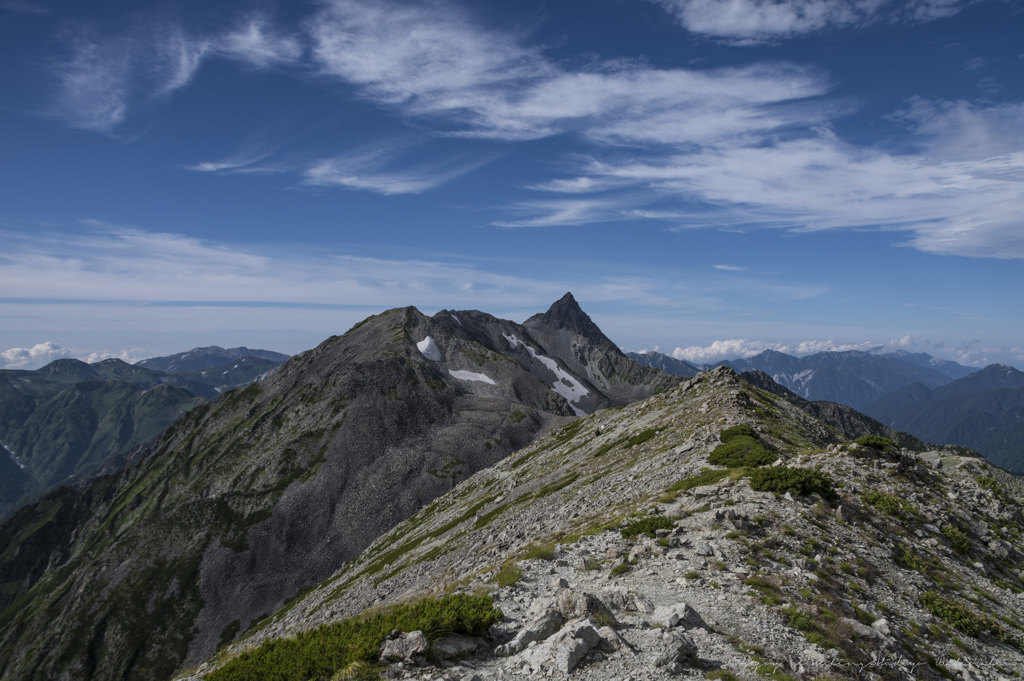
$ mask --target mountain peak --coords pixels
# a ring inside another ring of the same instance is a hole
[[[543,324],[554,328],[565,329],[578,333],[592,340],[606,340],[611,343],[600,329],[582,309],[571,292],[567,292],[564,296],[554,303],[545,313],[536,315],[527,320],[524,324],[528,326],[533,322]]]

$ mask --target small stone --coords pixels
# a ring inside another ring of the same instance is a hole
[[[874,621],[871,625],[871,627],[883,634],[890,635],[891,631],[889,625],[888,620],[884,618],[881,618]]]

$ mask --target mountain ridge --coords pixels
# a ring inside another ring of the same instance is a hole
[[[24,509],[4,531],[18,539],[0,559],[0,570],[13,586],[13,600],[0,614],[0,674],[3,678],[40,679],[59,673],[86,679],[147,679],[167,676],[182,664],[202,659],[303,588],[335,571],[378,535],[452,487],[456,481],[497,462],[578,412],[623,404],[622,394],[605,394],[587,378],[573,373],[565,360],[538,341],[526,327],[476,311],[440,312],[430,318],[409,307],[383,312],[289,360],[263,381],[195,408],[163,434],[150,453],[116,476],[101,479],[80,493],[56,493],[44,504]],[[672,378],[637,365],[632,374],[650,382],[630,389],[647,396],[677,383]],[[63,539],[21,561],[17,555],[42,532]],[[80,520],[68,528],[56,521],[60,509],[75,503],[81,498]],[[594,370],[600,382],[619,389],[629,378],[607,377]],[[603,366],[591,343],[582,343],[593,368]],[[34,644],[46,630],[55,642],[43,650]],[[149,602],[144,612],[132,604]]]
[[[1024,482],[956,449],[913,452],[878,437],[854,443],[789,400],[754,386],[723,366],[621,410],[606,410],[575,420],[500,463],[473,476],[371,544],[363,554],[183,679],[258,679],[262,649],[368,611],[384,613],[397,604],[452,594],[489,594],[504,615],[483,640],[461,641],[462,659],[436,640],[430,657],[395,658],[367,671],[385,671],[389,678],[510,680],[527,676],[567,676],[596,680],[688,678],[864,678],[913,679],[951,675],[995,681],[1024,666],[1023,622],[1015,605],[1024,589],[1024,573],[1015,562],[1023,554]],[[735,466],[715,454],[741,432],[776,458]],[[815,484],[771,487],[772,482],[800,478]]]

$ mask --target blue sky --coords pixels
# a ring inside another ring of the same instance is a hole
[[[299,352],[383,309],[413,304],[423,311],[476,308],[520,322],[570,290],[609,336],[627,350],[655,349],[697,362],[751,354],[768,347],[799,354],[822,349],[897,347],[977,365],[998,361],[1024,367],[1024,3],[1020,0],[601,0],[546,2],[327,0],[320,2],[68,2],[0,0],[0,366],[32,368],[58,356],[139,358],[213,344]]]

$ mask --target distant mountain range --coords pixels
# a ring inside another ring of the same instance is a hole
[[[685,361],[676,359],[672,357],[656,351],[651,351],[643,353],[637,353],[633,352],[627,353],[628,357],[641,364],[659,369],[671,375],[687,377],[693,377],[703,369],[701,367]]]
[[[269,361],[275,366],[288,359],[289,355],[271,351],[241,347],[226,349],[216,346],[194,348],[190,350],[172,355],[145,359],[136,363],[137,366],[157,371],[175,374],[207,370],[244,359],[256,359]]]
[[[977,450],[993,463],[1019,475],[1024,474],[1024,373],[1006,365],[996,364],[936,388],[915,384],[896,390],[864,408],[864,412],[894,428],[910,432],[927,441],[960,445]]]
[[[202,348],[168,357],[155,358],[131,365],[114,358],[91,364],[73,359],[59,359],[35,371],[0,370],[0,506],[0,519],[29,499],[39,496],[62,484],[80,484],[94,477],[119,471],[185,412],[220,395],[223,391],[249,385],[274,369],[286,355],[262,350],[228,349]],[[165,365],[166,370],[152,368]]]
[[[980,370],[925,354],[902,351],[887,353],[857,351],[825,352],[799,357],[771,350],[767,350],[750,358],[718,362],[739,372],[761,372],[796,395],[810,402],[829,402],[847,405],[876,419],[895,431],[906,432],[926,442],[958,445],[976,450],[997,465],[1017,474],[1024,474],[1024,373],[1004,365],[992,365]],[[698,366],[655,352],[629,354],[635,361],[676,375],[689,376],[713,367],[706,365]]]

